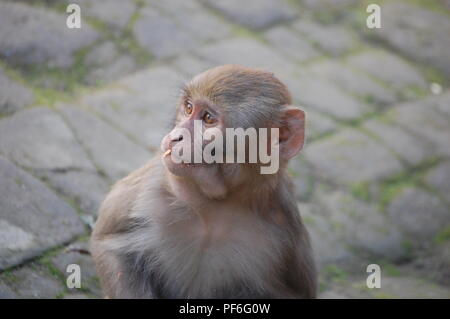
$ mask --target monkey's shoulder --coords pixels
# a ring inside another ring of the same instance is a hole
[[[140,193],[141,189],[146,186],[146,181],[157,180],[161,173],[160,163],[157,159],[153,159],[140,168],[135,170],[125,177],[114,184],[102,203],[99,210],[99,216],[93,232],[94,237],[123,232],[128,226],[131,213]]]

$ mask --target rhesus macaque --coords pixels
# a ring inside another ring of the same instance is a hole
[[[286,168],[288,161],[302,149],[304,141],[304,112],[292,105],[291,97],[285,85],[269,72],[233,65],[226,65],[211,69],[193,78],[184,88],[176,110],[174,129],[161,141],[162,152],[152,161],[115,184],[103,203],[92,237],[91,249],[104,292],[108,298],[315,298],[317,276],[307,231],[302,223]],[[176,163],[171,155],[174,146],[193,143],[179,134],[180,127],[192,133],[195,119],[200,121],[202,129],[217,128],[222,132],[227,128],[278,128],[279,168],[275,174],[260,174],[261,163]]]

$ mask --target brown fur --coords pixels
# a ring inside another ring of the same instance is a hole
[[[273,175],[256,174],[253,166],[245,164],[220,164],[213,171],[208,168],[200,174],[187,177],[175,175],[165,167],[159,156],[117,183],[102,204],[92,238],[92,252],[105,294],[112,298],[314,298],[316,294],[316,273],[307,231],[302,223],[293,193],[292,186],[285,169],[288,159],[284,160],[278,173]],[[290,96],[285,86],[269,73],[236,66],[224,66],[209,71],[193,79],[187,86],[181,101],[186,97],[201,99],[220,109],[224,122],[231,126],[244,122],[257,128],[269,123],[283,126],[283,105],[290,102]],[[227,193],[219,198],[214,198],[203,185],[211,180],[223,183]]]

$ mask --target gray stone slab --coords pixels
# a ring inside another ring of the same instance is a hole
[[[407,56],[422,63],[430,65],[438,69],[444,73],[450,78],[450,58],[448,53],[450,50],[450,20],[447,12],[438,12],[435,10],[427,10],[426,8],[407,2],[391,2],[382,5],[382,28],[374,30],[369,34],[384,41],[390,46]]]
[[[351,278],[337,283],[338,288],[333,287],[332,290],[336,294],[342,295],[346,298],[359,299],[448,299],[450,295],[449,288],[445,286],[436,284],[422,277],[416,273],[408,273],[408,269],[399,268],[400,275],[395,276],[385,275],[381,267],[382,274],[381,287],[376,289],[371,289],[367,287],[367,276],[356,279]]]
[[[86,55],[83,62],[90,66],[98,66],[111,63],[118,57],[120,53],[116,45],[111,41],[107,41],[99,44],[92,48]]]
[[[58,108],[70,124],[80,142],[88,151],[93,160],[104,172],[108,176],[114,181],[125,176],[133,170],[138,168],[150,159],[150,153],[143,148],[137,145],[124,135],[112,127],[88,112],[75,107],[65,106]]]
[[[307,69],[312,73],[333,82],[340,87],[345,90],[360,97],[365,100],[370,102],[374,102],[381,105],[387,105],[395,102],[397,99],[393,91],[386,86],[382,85],[367,75],[352,68],[345,64],[334,61],[328,60],[323,62],[314,64]]]
[[[306,8],[316,11],[330,10],[334,10],[341,11],[349,9],[349,7],[354,5],[358,3],[360,1],[358,0],[300,0],[301,4]]]
[[[109,121],[132,137],[142,145],[149,148],[153,151],[159,151],[161,141],[164,135],[170,131],[180,88],[183,83],[184,76],[167,67],[156,67],[128,76],[116,84],[114,88],[99,91],[92,95],[88,95],[82,99],[82,103],[92,108],[92,110],[99,113]]]
[[[170,1],[146,1],[152,6],[157,7],[173,19],[178,24],[180,28],[186,31],[202,41],[213,40],[224,38],[231,34],[231,25],[223,21],[216,15],[196,1],[174,0]]]
[[[313,193],[314,189],[315,178],[313,175],[313,170],[309,164],[300,155],[290,160],[288,168],[288,171],[290,174],[295,187],[295,193],[298,200],[303,201],[308,201],[311,197]]]
[[[81,293],[69,293],[62,298],[65,299],[91,299],[93,298],[89,295]]]
[[[80,171],[62,171],[57,173],[47,175],[46,178],[54,190],[61,194],[73,199],[76,204],[82,211],[95,216],[101,203],[110,187],[110,183],[107,181],[96,172]]]
[[[95,171],[95,167],[91,163],[81,147],[77,142],[72,132],[60,116],[52,110],[41,107],[20,111],[7,118],[0,120],[0,152],[2,153],[19,165],[30,169],[37,173],[44,171],[79,170]]]
[[[32,91],[16,81],[7,76],[4,71],[0,67],[0,114],[9,114],[17,111],[29,105],[33,102],[34,97]]]
[[[56,278],[48,274],[48,272],[40,265],[34,264],[30,266],[26,266],[10,272],[7,277],[2,279],[12,287],[16,293],[17,298],[24,299],[52,299],[62,295],[65,291],[65,285]]]
[[[391,218],[392,222],[408,235],[411,242],[418,246],[425,247],[433,240],[435,236],[440,230],[449,225],[450,221],[450,211],[437,197],[418,188],[407,188],[401,192],[398,196],[394,198],[387,208],[387,212]]]
[[[297,34],[285,26],[279,26],[270,29],[264,34],[264,38],[273,46],[285,54],[289,57],[296,61],[303,62],[319,56],[320,54],[309,42],[309,41],[301,37]]]
[[[190,50],[194,48],[199,44],[195,37],[178,26],[176,22],[168,16],[161,13],[150,7],[146,7],[140,11],[140,17],[134,25],[133,28],[133,35],[141,46],[158,58],[173,56]]]
[[[135,1],[111,0],[104,0],[100,1],[96,0],[77,0],[76,2],[81,8],[82,15],[86,15],[94,18],[101,21],[111,27],[115,27],[121,29],[125,28],[129,22],[133,15],[137,7]],[[63,0],[69,3],[76,3],[69,0]]]
[[[426,141],[410,134],[398,126],[389,124],[379,120],[371,120],[365,123],[364,123],[362,127],[372,134],[376,136],[395,153],[407,163],[412,166],[416,166],[434,156],[433,147]]]
[[[316,204],[310,203],[299,203],[299,209],[304,223],[309,233],[311,242],[313,248],[315,259],[319,269],[323,269],[331,264],[351,265],[355,260],[356,256],[351,252],[344,242],[337,237],[337,233],[333,230],[332,226],[322,208]]]
[[[309,139],[313,139],[335,130],[337,127],[337,123],[332,119],[320,113],[305,107],[301,107],[306,111],[306,128],[305,126],[306,134],[306,142],[307,144]]]
[[[86,81],[88,84],[95,85],[108,83],[121,77],[131,73],[137,70],[137,66],[134,60],[129,56],[120,56],[109,64],[106,64],[95,68],[91,68],[86,76]]]
[[[81,284],[81,289],[86,290],[97,296],[101,296],[101,291],[96,272],[94,263],[90,255],[84,253],[89,250],[89,243],[78,241],[68,246],[60,253],[52,257],[50,260],[60,272],[66,276],[68,275],[67,270],[68,265],[75,264],[80,266]],[[69,289],[71,293],[76,293],[78,289],[74,288],[75,289]]]
[[[342,240],[349,246],[361,252],[395,261],[400,260],[407,254],[406,249],[403,244],[403,237],[399,230],[391,224],[388,218],[378,210],[375,205],[369,204],[356,199],[350,195],[340,191],[331,193],[323,193],[318,196],[318,200],[323,206],[327,214],[326,218],[331,225],[333,230],[338,236]]]
[[[450,241],[447,239],[442,242],[438,242],[435,246],[421,253],[419,257],[414,261],[414,266],[421,270],[421,275],[431,279],[438,283],[446,286],[450,286]]]
[[[55,67],[68,68],[74,63],[74,54],[79,50],[94,42],[100,36],[85,22],[80,29],[69,29],[66,25],[66,16],[43,8],[30,6],[23,3],[13,2],[2,2],[0,5],[0,55],[8,61],[13,63],[24,64],[46,64],[50,67]]]
[[[450,90],[446,90],[448,91],[445,91],[440,95],[433,97],[431,97],[427,98],[427,103],[430,107],[434,108],[450,119]]]
[[[220,1],[204,0],[205,3],[216,10],[221,13],[234,22],[255,30],[266,28],[278,23],[292,19],[296,14],[292,7],[285,1],[268,0],[252,1],[248,1],[243,5],[242,1],[236,0]]]
[[[14,290],[4,283],[1,282],[1,278],[0,280],[0,299],[16,299],[18,298],[17,294],[13,291]]]
[[[92,214],[96,213],[100,200],[108,188],[108,183],[97,173],[96,168],[92,163],[71,130],[56,112],[43,108],[36,108],[17,113],[13,116],[0,121],[0,151],[18,164],[31,170],[37,176],[47,181],[58,193],[73,199],[78,206],[85,212]]]
[[[114,43],[110,41],[108,41],[98,45],[89,52],[86,56],[84,62],[88,70],[86,77],[87,84],[92,84],[107,83],[132,72],[137,69],[137,64],[131,56],[121,53]]]
[[[338,291],[326,290],[327,291],[320,292],[318,296],[318,299],[348,299],[348,297],[344,294]]]
[[[42,183],[27,173],[21,170],[5,159],[0,156],[0,176],[2,181],[0,188],[0,269],[16,265],[27,259],[35,256],[46,249],[68,242],[75,236],[82,234],[85,229],[75,210],[59,198]]]
[[[328,179],[344,184],[350,184],[362,182],[371,182],[380,180],[402,171],[402,166],[398,159],[380,143],[370,138],[364,134],[354,129],[346,129],[328,138],[316,142],[306,147],[303,155],[309,162],[313,164],[318,174]]]
[[[332,116],[338,119],[345,120],[355,120],[371,110],[371,107],[364,102],[348,94],[329,81],[313,75],[300,74],[286,77],[285,80],[293,96],[294,100],[305,106],[313,110],[319,111]]]
[[[191,55],[183,55],[174,60],[173,66],[185,74],[187,78],[191,78],[198,74],[211,68],[217,65],[215,63],[198,57],[194,55]]]
[[[349,57],[347,61],[351,65],[356,67],[366,72],[371,75],[384,81],[391,85],[396,89],[403,89],[409,86],[414,86],[422,88],[428,88],[425,79],[415,67],[396,56],[385,51],[367,51],[365,52],[359,53]]]
[[[440,194],[443,199],[450,203],[450,162],[445,161],[430,170],[425,177],[425,182],[429,185]]]
[[[293,28],[308,38],[323,50],[332,55],[337,56],[345,53],[356,47],[357,43],[357,38],[351,31],[340,25],[323,25],[307,20],[301,19],[292,24]]]
[[[252,38],[245,38],[241,37],[228,39],[207,45],[197,50],[200,57],[219,64],[238,64],[250,67],[254,67],[264,69],[273,72],[291,72],[295,65],[289,61],[280,53],[274,50],[270,47]]]
[[[408,130],[412,133],[426,140],[430,145],[434,146],[433,154],[439,156],[439,155],[450,156],[450,119],[441,113],[436,107],[441,96],[431,97],[414,102],[402,104],[386,113],[386,117],[387,119]],[[442,96],[445,102],[449,98]]]

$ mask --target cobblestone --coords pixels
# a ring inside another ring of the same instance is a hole
[[[97,32],[91,27],[87,25],[80,29],[68,29],[66,26],[66,21],[64,16],[52,11],[34,7],[21,3],[4,2],[0,4],[0,56],[13,63],[20,64],[45,64],[51,67],[69,68],[74,62],[74,54],[79,50],[93,43],[99,36]]]
[[[363,23],[367,14],[364,4],[356,0],[247,1],[179,0],[167,1],[137,0],[80,0],[82,29],[67,29],[64,5],[72,1],[21,1],[3,0],[0,6],[0,298],[57,298],[72,299],[103,298],[87,246],[99,205],[113,183],[148,160],[159,151],[161,138],[170,128],[179,90],[187,79],[213,66],[230,63],[265,69],[272,72],[288,85],[295,104],[306,111],[306,145],[298,157],[293,158],[288,169],[296,188],[295,195],[304,222],[310,234],[319,270],[320,298],[450,298],[449,250],[450,202],[450,110],[449,15],[443,9],[450,1],[430,4],[424,1],[382,1],[382,29],[369,31]],[[369,290],[366,286],[366,266],[373,263],[382,266],[382,288]],[[67,265],[73,263],[81,266],[82,290],[66,288]]]

